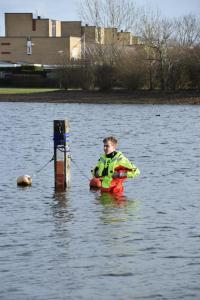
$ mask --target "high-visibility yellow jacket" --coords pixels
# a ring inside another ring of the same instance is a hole
[[[93,175],[97,177],[103,177],[102,180],[102,187],[107,188],[109,188],[111,183],[113,179],[112,176],[115,172],[115,168],[121,166],[126,168],[130,170],[127,173],[127,178],[133,178],[140,175],[140,172],[138,168],[133,164],[119,151],[117,151],[117,152],[113,158],[109,158],[104,154],[101,155],[97,165],[93,171]],[[103,175],[105,169],[107,169],[106,176]]]

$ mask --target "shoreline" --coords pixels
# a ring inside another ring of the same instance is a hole
[[[173,92],[149,91],[136,91],[118,90],[114,90],[107,92],[94,91],[74,90],[46,92],[39,93],[23,94],[0,94],[0,102],[10,102],[41,103],[80,103],[103,104],[177,104],[200,104],[200,92],[196,91],[182,91],[171,93]]]

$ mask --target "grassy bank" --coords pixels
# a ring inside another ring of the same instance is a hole
[[[46,88],[0,88],[0,94],[6,95],[19,94],[25,94],[42,93],[58,91],[60,89]]]
[[[140,90],[136,91],[120,90],[113,90],[108,92],[90,91],[77,90],[43,89],[4,89],[2,94],[2,89],[0,89],[0,102],[30,102],[63,103],[93,103],[106,104],[110,103],[115,104],[200,104],[200,93],[196,91],[181,91],[174,93],[169,92]],[[11,92],[6,94],[6,90]]]

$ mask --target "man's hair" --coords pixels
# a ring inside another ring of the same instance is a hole
[[[117,145],[118,143],[118,142],[116,138],[112,136],[111,136],[104,138],[103,142],[104,144],[108,142],[109,140],[112,144]]]

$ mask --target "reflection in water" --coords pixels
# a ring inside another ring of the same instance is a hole
[[[63,208],[67,207],[67,204],[69,200],[69,196],[68,189],[67,191],[59,192],[54,192],[53,197],[53,199],[57,202],[58,206],[62,207]]]
[[[54,222],[54,228],[52,236],[57,240],[57,247],[59,247],[62,254],[62,256],[66,256],[68,252],[68,248],[70,244],[71,238],[70,225],[71,221],[73,218],[73,214],[70,209],[70,201],[69,192],[68,190],[64,192],[55,192],[52,197],[54,201],[53,202],[51,207],[52,209],[53,218]]]
[[[61,219],[63,221],[61,222],[66,222],[70,221],[73,217],[73,214],[70,212],[69,207],[69,192],[68,190],[64,192],[56,192],[54,193],[52,199],[53,197],[54,202],[52,205],[53,216],[57,219]]]
[[[126,206],[128,203],[127,197],[123,194],[117,194],[105,192],[102,192],[98,198],[97,198],[100,203],[106,206]]]
[[[97,203],[99,203],[103,205],[104,209],[102,210],[103,214],[101,218],[105,224],[106,223],[122,222],[139,219],[136,212],[138,212],[139,206],[140,201],[138,200],[127,198],[124,194],[120,194],[108,193],[107,192],[101,193],[98,191],[99,192],[95,192],[95,197],[97,201]]]

